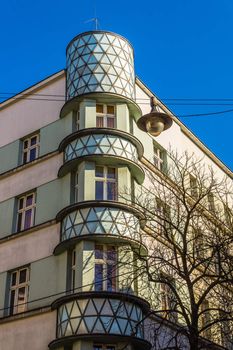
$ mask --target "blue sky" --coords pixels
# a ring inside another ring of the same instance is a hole
[[[69,41],[76,35],[81,32],[94,29],[93,23],[84,23],[91,18],[97,16],[100,22],[100,29],[116,32],[126,37],[134,45],[136,73],[153,92],[162,99],[232,99],[231,101],[198,101],[199,106],[189,105],[197,101],[165,101],[170,109],[178,116],[214,112],[233,109],[233,49],[232,43],[233,25],[233,0],[227,0],[153,0],[139,2],[135,1],[79,0],[42,0],[38,1],[20,0],[8,0],[1,3],[0,28],[1,38],[0,61],[0,102],[5,97],[10,96],[2,93],[19,92],[27,87],[65,67],[65,49]],[[180,118],[227,166],[233,169],[232,143],[233,119],[233,112],[222,114],[198,117],[184,117]],[[187,105],[176,105],[183,102]],[[207,103],[212,105],[203,105]]]

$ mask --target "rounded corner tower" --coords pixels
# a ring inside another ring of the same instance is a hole
[[[58,173],[59,178],[67,176],[70,190],[69,204],[58,213],[56,219],[60,226],[60,240],[54,251],[54,255],[67,255],[67,277],[66,294],[53,302],[52,309],[57,309],[57,330],[56,337],[49,345],[50,349],[67,350],[65,349],[118,350],[120,345],[130,350],[150,349],[151,345],[146,339],[143,325],[145,316],[149,311],[149,303],[138,295],[137,284],[134,280],[136,274],[119,264],[122,258],[122,246],[130,247],[128,261],[133,261],[133,249],[142,249],[146,255],[147,249],[142,244],[140,236],[141,232],[142,213],[134,207],[132,201],[136,181],[139,185],[143,182],[145,174],[140,162],[143,155],[143,146],[134,133],[136,122],[142,111],[135,102],[135,81],[133,48],[126,39],[114,33],[102,31],[93,31],[80,34],[69,43],[67,50],[66,102],[62,108],[60,115],[68,131],[59,146],[59,151],[63,153],[63,162]],[[128,187],[132,193],[124,200],[120,191]],[[126,269],[129,277],[125,280]]]
[[[90,31],[82,33],[77,36],[69,43],[66,51],[67,59],[67,100],[80,95],[99,92],[104,93],[110,93],[120,95],[133,100],[135,99],[135,84],[134,61],[134,54],[132,46],[126,39],[121,36],[111,32],[101,31]]]

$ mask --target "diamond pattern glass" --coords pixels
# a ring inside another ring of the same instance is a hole
[[[139,234],[140,230],[139,223],[139,219],[133,214],[124,210],[119,208],[105,207],[90,207],[92,208],[79,209],[66,215],[62,222],[61,235],[61,242],[77,236],[93,234],[100,234],[107,235],[105,234],[117,235],[122,237],[126,237],[140,242],[140,238]]]
[[[58,310],[58,314],[57,333],[59,338],[61,337],[84,334],[111,334],[125,336],[123,335],[131,336],[133,333],[135,337],[143,339],[143,324],[142,320],[144,315],[140,306],[134,302],[124,300],[112,299],[111,297],[99,298],[92,297],[86,299],[78,300],[74,300],[63,305]]]
[[[81,33],[67,48],[67,98],[69,99],[82,94],[93,92],[108,92],[122,95],[131,99],[135,99],[135,80],[134,65],[133,50],[129,43],[123,38],[112,33],[102,32]]]
[[[104,154],[118,156],[128,159],[138,164],[138,154],[136,146],[126,139],[122,137],[108,134],[92,134],[92,135],[80,137],[68,144],[65,149],[64,154],[64,158],[65,162],[82,156]]]

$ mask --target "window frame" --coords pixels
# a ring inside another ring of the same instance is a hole
[[[170,286],[166,282],[162,282],[163,278],[165,280],[169,280],[169,283],[173,285],[175,288],[175,279],[162,273],[161,276],[161,282],[159,283],[160,301],[161,310],[162,312],[164,317],[169,320],[174,322],[177,321],[177,316],[178,318],[177,312],[175,312],[175,310],[172,304],[174,304],[174,299],[175,297],[173,291]],[[167,311],[164,310],[169,310]],[[171,311],[169,312],[170,309]]]
[[[27,305],[29,292],[30,278],[30,266],[24,266],[17,269],[15,269],[9,272],[10,274],[10,278],[9,299],[9,315],[12,315],[27,311]],[[19,291],[21,288],[25,288],[24,299],[25,300],[21,303],[17,302],[19,301]],[[24,270],[26,270],[26,277],[25,281],[20,283],[20,272]],[[13,279],[13,274],[16,274],[15,282],[16,283],[12,285]],[[13,299],[12,300],[12,295],[14,291]]]
[[[118,259],[118,251],[117,247],[109,244],[100,244],[96,243],[94,249],[94,290],[97,291],[105,291],[116,292],[118,287],[117,273]],[[108,267],[111,266],[116,267],[112,270],[113,274],[112,276],[111,274],[111,287],[109,290],[108,285],[109,280],[108,275]],[[102,277],[100,283],[97,279],[97,275],[98,273],[96,267],[98,266],[102,266]],[[96,257],[96,253],[98,249],[97,247],[102,247],[101,251],[102,251],[103,256],[102,258],[98,258]],[[114,258],[115,259],[111,260],[108,258],[108,252],[113,252],[114,250]],[[102,284],[100,288],[97,286],[101,283]],[[109,248],[115,248],[111,250]]]
[[[153,163],[156,168],[157,169],[162,172],[165,173],[167,169],[167,151],[159,144],[155,141],[153,141]]]
[[[16,232],[20,232],[29,229],[34,226],[35,222],[36,201],[36,191],[31,191],[31,192],[24,194],[17,198],[17,209],[16,228]],[[27,227],[25,226],[26,220],[26,212],[31,211],[30,221],[30,225]],[[32,196],[32,203],[28,205],[27,204],[27,198],[29,197]],[[23,202],[23,206],[20,208],[21,199]]]
[[[33,161],[39,157],[40,143],[40,133],[38,132],[35,133],[22,139],[22,164],[26,164]],[[31,150],[32,152],[35,148],[35,157],[32,159],[30,159],[31,155]],[[32,145],[31,144],[31,140],[34,138],[36,138],[36,143]],[[27,147],[25,147],[25,145],[27,142]],[[25,156],[26,154],[26,158]]]
[[[116,109],[116,105],[112,104],[108,104],[98,103],[96,105],[96,127],[103,128],[116,128],[117,126]],[[114,109],[114,114],[108,113],[108,107],[113,107]],[[97,112],[97,106],[102,106],[103,108],[103,112]],[[108,126],[108,119],[113,119],[113,126]],[[98,121],[98,117],[102,119],[102,123],[99,123],[102,125],[99,125]]]
[[[118,199],[118,185],[117,168],[115,167],[103,165],[100,165],[96,164],[95,169],[95,199],[98,200],[108,200],[117,201]],[[102,194],[101,198],[97,198],[97,185],[98,183],[102,183],[103,184],[102,187],[103,187]],[[114,192],[112,196],[109,195],[111,194],[108,189],[108,184],[111,184],[109,183],[114,184]],[[108,177],[108,170],[110,169],[114,169],[115,175],[115,177],[114,178]],[[99,168],[103,168],[103,176],[98,176],[96,175],[98,166]]]

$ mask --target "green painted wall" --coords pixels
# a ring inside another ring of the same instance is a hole
[[[63,138],[72,133],[73,125],[73,114],[71,111],[67,116],[56,121],[55,122],[48,125],[40,130],[40,156],[41,156],[47,153],[57,150],[59,145]]]
[[[19,158],[20,144],[20,140],[16,140],[16,141],[9,144],[0,148],[0,173],[3,173],[9,170],[18,166],[19,164]]]
[[[0,239],[12,233],[12,228],[14,232],[16,223],[14,212],[15,203],[15,199],[13,198],[10,199],[0,203]]]
[[[65,252],[57,256],[51,256],[44,259],[33,262],[30,266],[30,277],[29,298],[29,302],[47,296],[66,291],[66,271],[67,253]],[[62,295],[47,298],[43,300],[38,300],[34,302],[28,304],[28,308],[31,309],[43,306],[44,305],[50,305],[52,301],[58,298],[58,297]]]
[[[37,188],[37,196],[36,200],[37,204],[36,209],[35,225],[42,223],[51,219],[54,219],[59,211],[70,204],[70,174],[68,174],[62,178],[57,179]]]

